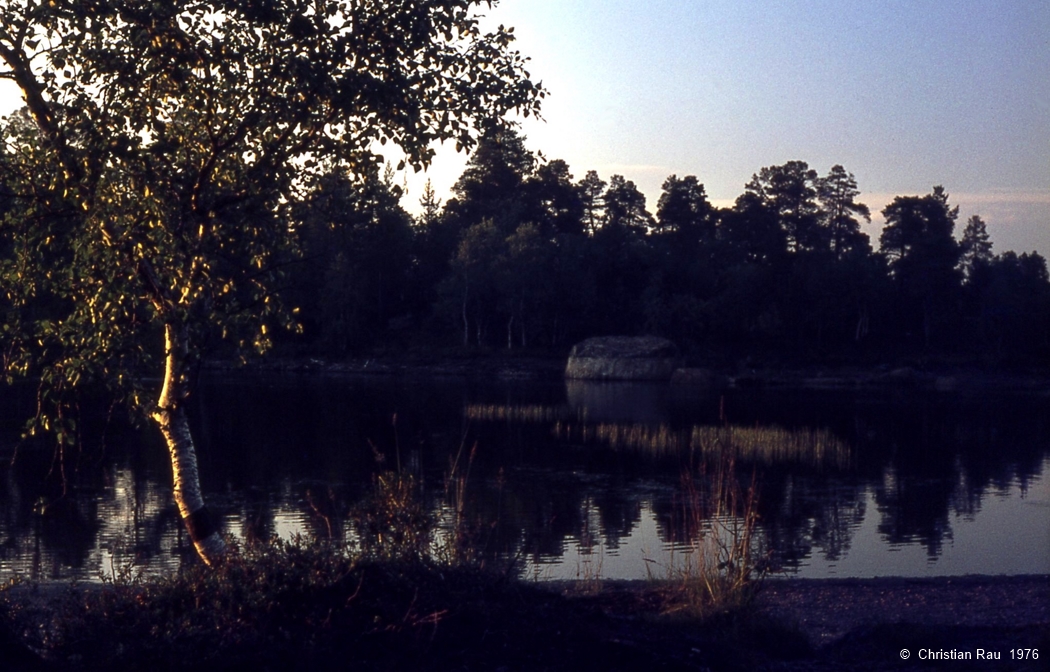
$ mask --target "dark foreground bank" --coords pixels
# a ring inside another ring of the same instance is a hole
[[[679,585],[656,583],[534,584],[471,569],[400,562],[343,563],[300,548],[274,561],[233,562],[229,569],[150,584],[127,580],[98,587],[42,590],[22,585],[0,595],[0,659],[5,670],[469,670],[873,670],[922,669],[1044,670],[1050,653],[1050,577],[969,577],[961,579],[790,580],[765,582],[748,606],[712,610],[687,602]],[[959,655],[980,651],[999,653],[999,660],[959,660]],[[1039,650],[1021,657],[1017,650]]]

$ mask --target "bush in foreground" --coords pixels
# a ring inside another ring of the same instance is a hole
[[[355,511],[354,541],[292,539],[240,545],[230,539],[226,561],[213,569],[198,565],[168,577],[145,579],[128,564],[98,585],[71,587],[47,602],[18,599],[0,592],[0,617],[9,630],[56,668],[141,670],[224,669],[355,669],[578,669],[619,648],[618,663],[650,664],[655,651],[676,659],[693,655],[679,631],[699,627],[738,639],[750,597],[754,565],[751,555],[754,491],[743,503],[745,531],[722,529],[726,514],[742,509],[730,464],[721,466],[711,490],[688,489],[683,505],[692,525],[707,525],[704,516],[720,522],[699,537],[714,546],[697,550],[698,565],[668,581],[570,599],[530,583],[508,578],[512,572],[484,571],[461,546],[470,535],[461,529],[446,530],[444,546],[435,542],[436,520],[422,508],[414,480],[387,472],[376,477],[372,496]],[[655,647],[623,646],[623,638],[657,640]],[[622,618],[642,615],[628,627]],[[461,499],[466,483],[457,481]],[[458,515],[452,526],[463,526]]]
[[[774,624],[724,613],[712,620],[665,618],[661,592],[647,584],[611,585],[594,595],[570,597],[540,586],[465,566],[450,567],[418,560],[391,561],[357,560],[337,545],[297,540],[232,549],[228,563],[214,570],[193,569],[171,578],[141,581],[126,576],[99,586],[70,588],[47,604],[37,606],[0,594],[0,615],[9,629],[46,659],[51,669],[114,670],[320,670],[589,669],[604,660],[613,661],[602,669],[688,669],[721,661],[744,661],[773,641],[781,653],[789,640],[798,651],[807,651],[803,637]]]

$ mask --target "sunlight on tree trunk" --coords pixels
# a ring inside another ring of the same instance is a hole
[[[185,377],[182,368],[185,362],[186,340],[184,329],[168,323],[165,327],[166,362],[163,386],[158,400],[157,409],[152,415],[164,438],[169,451],[174,477],[174,498],[188,533],[198,553],[205,563],[212,566],[221,561],[225,551],[225,545],[201,494],[195,448],[184,406],[187,391]]]

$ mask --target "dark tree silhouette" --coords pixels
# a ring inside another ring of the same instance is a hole
[[[976,295],[976,311],[983,355],[995,361],[1016,357],[1032,357],[1045,360],[1050,352],[1050,277],[1045,259],[1036,252],[1018,254],[1008,251],[974,267],[967,287]]]
[[[821,215],[817,200],[817,173],[802,161],[790,161],[782,165],[762,168],[745,187],[746,193],[752,194],[775,213],[779,224],[784,233],[788,252],[817,251],[828,249],[829,241],[826,229],[821,226]]]
[[[591,235],[595,233],[603,220],[604,204],[603,197],[607,183],[600,179],[596,171],[591,170],[587,172],[585,176],[577,185],[580,193],[583,207],[583,221],[586,232]]]
[[[453,197],[446,205],[446,214],[460,231],[488,220],[508,236],[521,224],[526,213],[524,186],[536,167],[536,158],[525,146],[523,137],[511,127],[493,126],[482,136],[463,173],[452,188]]]
[[[962,270],[968,279],[972,278],[976,268],[988,264],[992,259],[992,245],[985,223],[979,215],[974,215],[969,218],[964,229],[960,243],[960,262]]]
[[[734,261],[758,264],[770,264],[783,259],[787,252],[786,234],[780,225],[777,211],[765,200],[753,192],[746,192],[736,199],[733,208],[722,213],[719,229],[727,249]]]
[[[654,230],[658,233],[676,233],[674,237],[677,242],[689,245],[694,251],[698,243],[712,240],[714,236],[715,214],[713,206],[709,203],[704,187],[695,176],[690,175],[680,179],[675,175],[671,175],[663,182],[661,195],[658,201],[656,226]]]
[[[909,331],[917,320],[921,331],[923,348],[930,349],[937,325],[947,324],[953,315],[960,285],[959,260],[959,245],[952,236],[959,209],[948,206],[948,195],[940,185],[926,196],[898,196],[883,211],[886,223],[880,239],[880,252],[889,260],[889,270],[898,288],[904,332]]]
[[[583,234],[584,203],[579,187],[573,183],[571,174],[565,161],[557,159],[540,165],[532,176],[527,179],[524,188],[524,196],[526,201],[525,220],[537,224],[541,233],[549,239],[558,234],[577,235]]]
[[[633,235],[644,235],[653,227],[654,223],[652,216],[646,209],[646,198],[632,181],[626,179],[621,175],[613,175],[603,196],[605,216],[601,227],[611,229],[618,229]]]
[[[356,182],[343,172],[335,171],[321,177],[301,210],[299,218],[305,251],[304,263],[300,265],[299,304],[311,321],[305,327],[314,330],[329,353],[340,355],[372,342],[377,334],[386,332],[391,320],[407,315],[411,303],[407,295],[411,280],[413,234],[410,217],[399,204],[400,189],[391,183],[391,175],[381,176],[374,170],[362,180]]]
[[[825,228],[831,251],[840,258],[857,253],[866,254],[872,252],[869,237],[861,231],[858,217],[867,222],[871,220],[869,208],[855,200],[860,193],[854,175],[848,172],[840,165],[834,165],[826,176],[817,180],[816,185],[817,197],[822,208],[821,225]]]

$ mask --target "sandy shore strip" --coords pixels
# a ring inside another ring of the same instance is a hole
[[[1012,627],[1050,624],[1050,576],[964,576],[929,578],[820,579],[775,579],[766,581],[756,601],[759,611],[786,621],[805,632],[816,647],[831,642],[857,628],[882,623],[910,623],[930,625]]]

